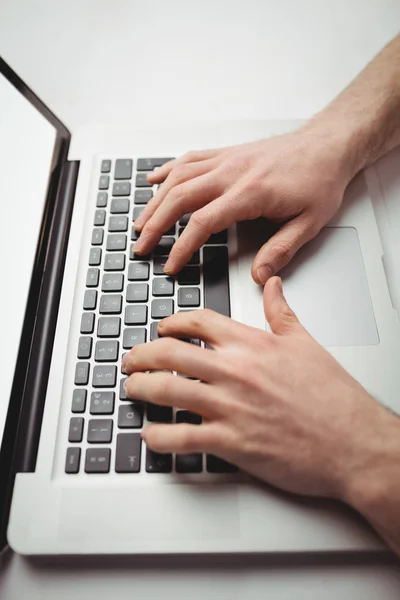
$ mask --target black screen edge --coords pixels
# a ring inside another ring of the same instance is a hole
[[[0,550],[6,543],[6,530],[15,475],[19,471],[34,471],[35,467],[54,337],[71,218],[79,166],[79,162],[67,162],[71,135],[63,124],[0,56],[0,72],[40,113],[57,130],[38,243],[35,256],[18,354],[0,454]]]

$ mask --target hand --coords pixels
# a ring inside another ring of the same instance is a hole
[[[164,336],[201,338],[215,349],[205,349],[168,337],[133,348],[124,358],[124,370],[130,375],[125,385],[128,397],[168,406],[177,406],[202,415],[205,422],[199,426],[187,424],[152,424],[145,429],[142,435],[148,446],[159,453],[181,453],[204,452],[215,454],[269,483],[295,493],[327,496],[348,500],[351,496],[349,489],[369,472],[372,453],[382,443],[384,448],[385,420],[393,417],[372,398],[302,327],[284,299],[280,279],[272,277],[264,288],[265,314],[273,333],[249,327],[207,310],[178,313],[159,322],[159,333]],[[197,378],[200,382],[166,373],[143,373],[151,370],[175,370]]]
[[[152,184],[164,182],[135,223],[135,228],[142,233],[134,248],[138,253],[147,254],[166,231],[184,214],[193,213],[185,230],[174,245],[164,269],[169,274],[177,273],[212,233],[218,232],[239,221],[265,217],[274,222],[283,224],[279,231],[262,247],[253,262],[252,275],[255,281],[263,284],[290,261],[299,248],[314,237],[340,207],[345,189],[354,173],[349,173],[349,164],[343,151],[343,144],[333,140],[332,134],[308,126],[294,133],[260,141],[221,149],[190,153],[168,163],[147,176]]]

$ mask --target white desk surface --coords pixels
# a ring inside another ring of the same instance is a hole
[[[306,118],[329,102],[398,30],[400,21],[400,2],[396,0],[209,0],[57,0],[0,0],[0,54],[72,130],[87,123],[113,123],[150,124],[179,121],[234,119]],[[172,559],[106,561],[66,563],[34,562],[9,554],[4,561],[0,579],[0,597],[4,600],[92,600],[145,598],[204,599],[297,599],[390,600],[400,598],[400,567],[396,561],[343,560],[284,561],[243,558],[230,565],[228,560],[214,561],[197,558],[183,563]]]

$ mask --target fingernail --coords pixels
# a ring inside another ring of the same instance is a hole
[[[272,271],[269,265],[264,265],[257,269],[257,275],[261,283],[263,286],[272,274]]]
[[[128,379],[125,379],[123,386],[126,398],[127,397],[128,397],[127,387],[127,383]]]
[[[281,293],[283,293],[282,280],[280,277],[277,277],[277,285],[280,292]]]
[[[166,263],[165,262],[164,271],[167,274],[172,274],[173,267],[173,263],[168,259]]]

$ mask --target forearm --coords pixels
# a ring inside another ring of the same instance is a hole
[[[365,438],[359,444],[359,470],[352,473],[347,492],[345,493],[344,500],[364,516],[392,550],[400,557],[400,418],[383,408],[375,423],[375,435],[369,435],[370,432],[365,432]]]
[[[312,128],[315,126],[324,130],[333,138],[337,140],[349,165],[349,172],[352,177],[362,169],[371,164],[386,153],[400,144],[400,34],[390,42],[357,77],[328,107],[314,117],[307,125]]]

